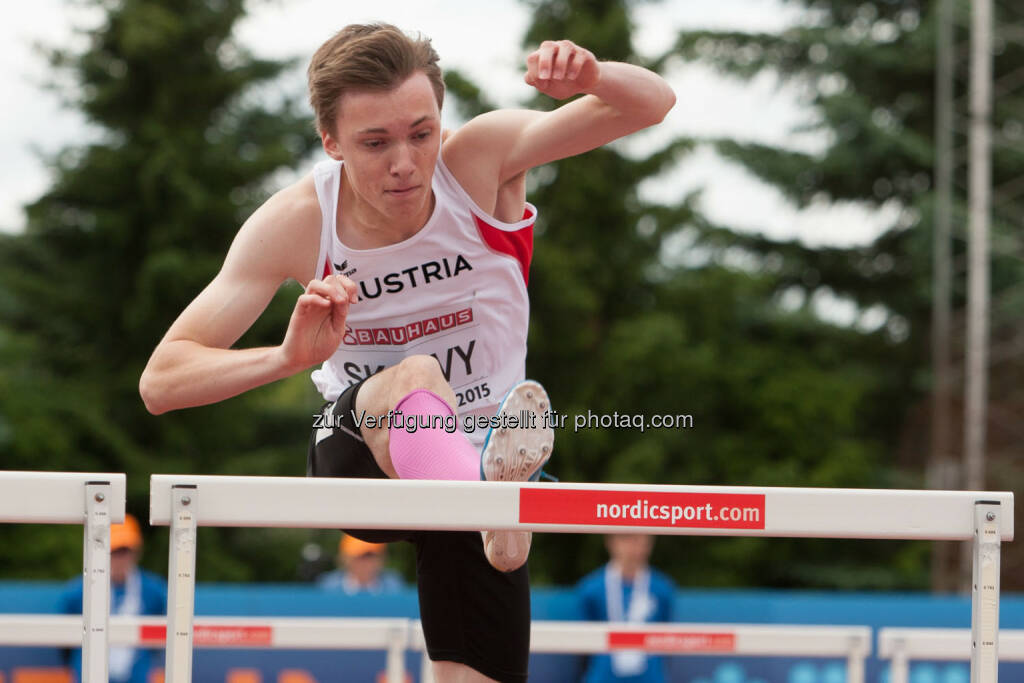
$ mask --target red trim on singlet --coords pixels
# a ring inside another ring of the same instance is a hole
[[[329,259],[326,259],[324,265],[323,273],[321,279],[327,278],[331,273],[331,265]]]
[[[528,285],[529,269],[532,258],[533,244],[533,222],[529,225],[514,231],[505,231],[493,226],[474,214],[474,219],[481,237],[487,246],[499,253],[513,257],[518,261],[524,280],[524,284]],[[527,206],[524,212],[523,220],[534,217]]]

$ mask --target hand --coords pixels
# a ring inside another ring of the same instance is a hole
[[[527,57],[527,72],[525,76],[525,82],[545,94],[555,99],[564,99],[580,93],[588,92],[600,81],[600,64],[591,52],[567,40],[560,41],[544,41],[539,48]]]
[[[357,288],[352,280],[340,274],[333,274],[322,280],[311,280],[307,286],[304,294],[299,296],[292,314],[281,349],[288,366],[304,369],[323,362],[335,352],[342,340],[346,329],[346,319],[350,304],[358,301]]]

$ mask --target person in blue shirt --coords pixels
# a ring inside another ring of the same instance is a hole
[[[111,615],[165,615],[167,596],[166,583],[162,578],[137,566],[142,551],[142,536],[138,521],[130,515],[126,515],[124,524],[111,525],[110,534],[111,559],[110,566],[111,588]],[[120,647],[111,645],[109,656],[109,679],[111,683],[147,683],[150,668],[154,663],[154,650],[138,648]],[[69,582],[59,598],[58,611],[65,614],[81,614],[83,606],[83,578],[79,576]],[[81,649],[71,651],[69,664],[76,682],[82,679],[82,664]]]
[[[669,577],[648,565],[654,542],[653,536],[638,534],[616,534],[605,537],[610,559],[607,564],[584,577],[577,585],[580,612],[584,620],[639,623],[672,621],[675,586]],[[618,651],[590,657],[583,679],[584,683],[628,682],[637,683],[662,683],[667,680],[664,658],[637,651]]]
[[[349,595],[362,594],[379,594],[396,593],[406,586],[400,575],[393,570],[385,568],[387,544],[365,542],[353,536],[343,534],[338,549],[337,560],[339,567],[319,576],[316,583],[319,587],[332,590],[341,590]]]

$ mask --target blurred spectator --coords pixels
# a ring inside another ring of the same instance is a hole
[[[373,594],[395,593],[405,587],[401,576],[393,570],[384,568],[387,549],[386,544],[369,543],[348,535],[343,534],[339,543],[337,559],[338,568],[323,574],[317,579],[317,585],[323,588],[334,590],[341,590],[350,595],[362,593]]]
[[[675,586],[667,576],[648,565],[654,542],[653,536],[638,534],[615,534],[606,537],[606,546],[611,560],[607,564],[584,577],[577,586],[581,612],[585,620],[639,623],[671,621]],[[623,682],[662,683],[667,680],[663,657],[648,655],[641,651],[617,651],[613,653],[591,657],[583,679],[584,683]]]
[[[111,561],[110,566],[111,590],[111,615],[164,615],[167,601],[166,583],[162,578],[137,566],[142,551],[142,536],[137,520],[130,515],[126,515],[124,524],[111,525],[110,532]],[[146,683],[152,662],[153,650],[111,646],[109,653],[109,680],[113,683]],[[83,607],[83,580],[81,575],[70,581],[61,595],[58,610],[66,614],[81,614]],[[69,664],[75,681],[81,681],[81,649],[71,651]]]

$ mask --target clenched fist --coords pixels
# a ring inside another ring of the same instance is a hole
[[[289,365],[304,369],[323,362],[332,355],[342,341],[346,327],[346,319],[350,304],[358,300],[356,284],[345,275],[333,274],[322,280],[311,280],[296,302],[281,348]]]
[[[525,82],[545,94],[556,99],[564,99],[580,93],[588,92],[600,81],[600,65],[593,53],[567,40],[560,41],[544,41],[539,48],[527,57],[527,72],[525,76]]]

